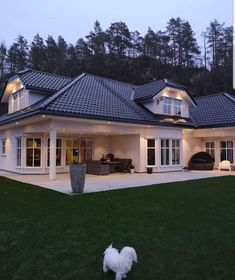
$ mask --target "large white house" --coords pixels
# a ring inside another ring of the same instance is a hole
[[[8,103],[8,113],[0,116],[0,169],[25,174],[43,174],[48,173],[51,179],[55,179],[56,173],[68,171],[68,166],[74,161],[82,162],[92,159],[100,159],[103,154],[111,153],[120,158],[131,158],[135,167],[135,172],[146,172],[146,168],[152,166],[154,172],[177,171],[187,167],[189,160],[193,154],[199,151],[208,151],[215,159],[215,168],[221,160],[228,159],[232,164],[234,159],[235,133],[235,98],[227,93],[222,93],[205,97],[192,98],[185,87],[166,79],[138,86],[88,74],[83,74],[73,79],[48,73],[26,69],[18,73],[6,82],[1,98],[1,103]]]

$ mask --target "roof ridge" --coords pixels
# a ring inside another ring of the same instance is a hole
[[[112,88],[100,77],[95,77],[96,80],[101,84],[107,88],[111,93],[115,94],[116,97],[120,100],[127,106],[131,109],[133,110],[134,108],[134,112],[138,114],[140,117],[144,117],[140,114],[140,112],[135,110],[137,109],[133,107],[132,104],[131,104],[127,102],[126,101],[123,97],[119,95],[117,91]]]
[[[47,106],[53,101],[57,98],[63,93],[64,93],[64,91],[68,89],[74,84],[86,75],[87,75],[86,73],[82,73],[82,74],[75,78],[70,82],[62,88],[57,92],[48,98],[45,102],[40,105],[40,108],[45,108],[43,107]]]
[[[116,82],[132,86],[136,86],[137,88],[137,85],[130,83],[117,80],[111,78],[103,77],[105,76],[100,76],[89,73],[86,74],[94,77],[97,78],[105,79]]]
[[[41,73],[47,75],[53,76],[60,77],[68,79],[73,79],[75,78],[71,78],[71,77],[58,74],[48,72],[34,69],[27,68],[21,71],[17,72],[17,74],[23,74],[29,71],[34,72]]]

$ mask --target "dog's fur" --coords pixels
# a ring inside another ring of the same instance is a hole
[[[117,249],[112,247],[112,243],[105,251],[104,254],[103,267],[103,271],[106,272],[111,269],[115,274],[116,272],[116,276],[115,280],[121,280],[122,278],[126,278],[126,273],[128,273],[131,269],[133,262],[137,262],[137,256],[136,252],[134,248],[128,246],[123,248],[119,253]]]

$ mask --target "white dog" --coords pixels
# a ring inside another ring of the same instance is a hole
[[[119,253],[117,249],[112,247],[112,243],[105,251],[104,254],[103,267],[103,271],[106,272],[111,269],[115,274],[116,272],[116,276],[115,280],[120,280],[127,277],[126,275],[131,269],[133,262],[137,262],[137,255],[135,249],[131,247],[124,247]]]

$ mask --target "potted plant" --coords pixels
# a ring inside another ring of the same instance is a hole
[[[71,164],[69,168],[70,170],[70,177],[71,185],[73,193],[82,193],[84,189],[85,181],[86,168],[86,164],[77,162],[74,161],[72,165]]]
[[[134,174],[135,169],[134,165],[131,165],[130,168],[130,173],[133,174]]]
[[[147,174],[152,174],[153,167],[150,167],[150,166],[155,164],[154,159],[153,158],[149,158],[148,160],[148,164],[149,166],[147,168]]]

